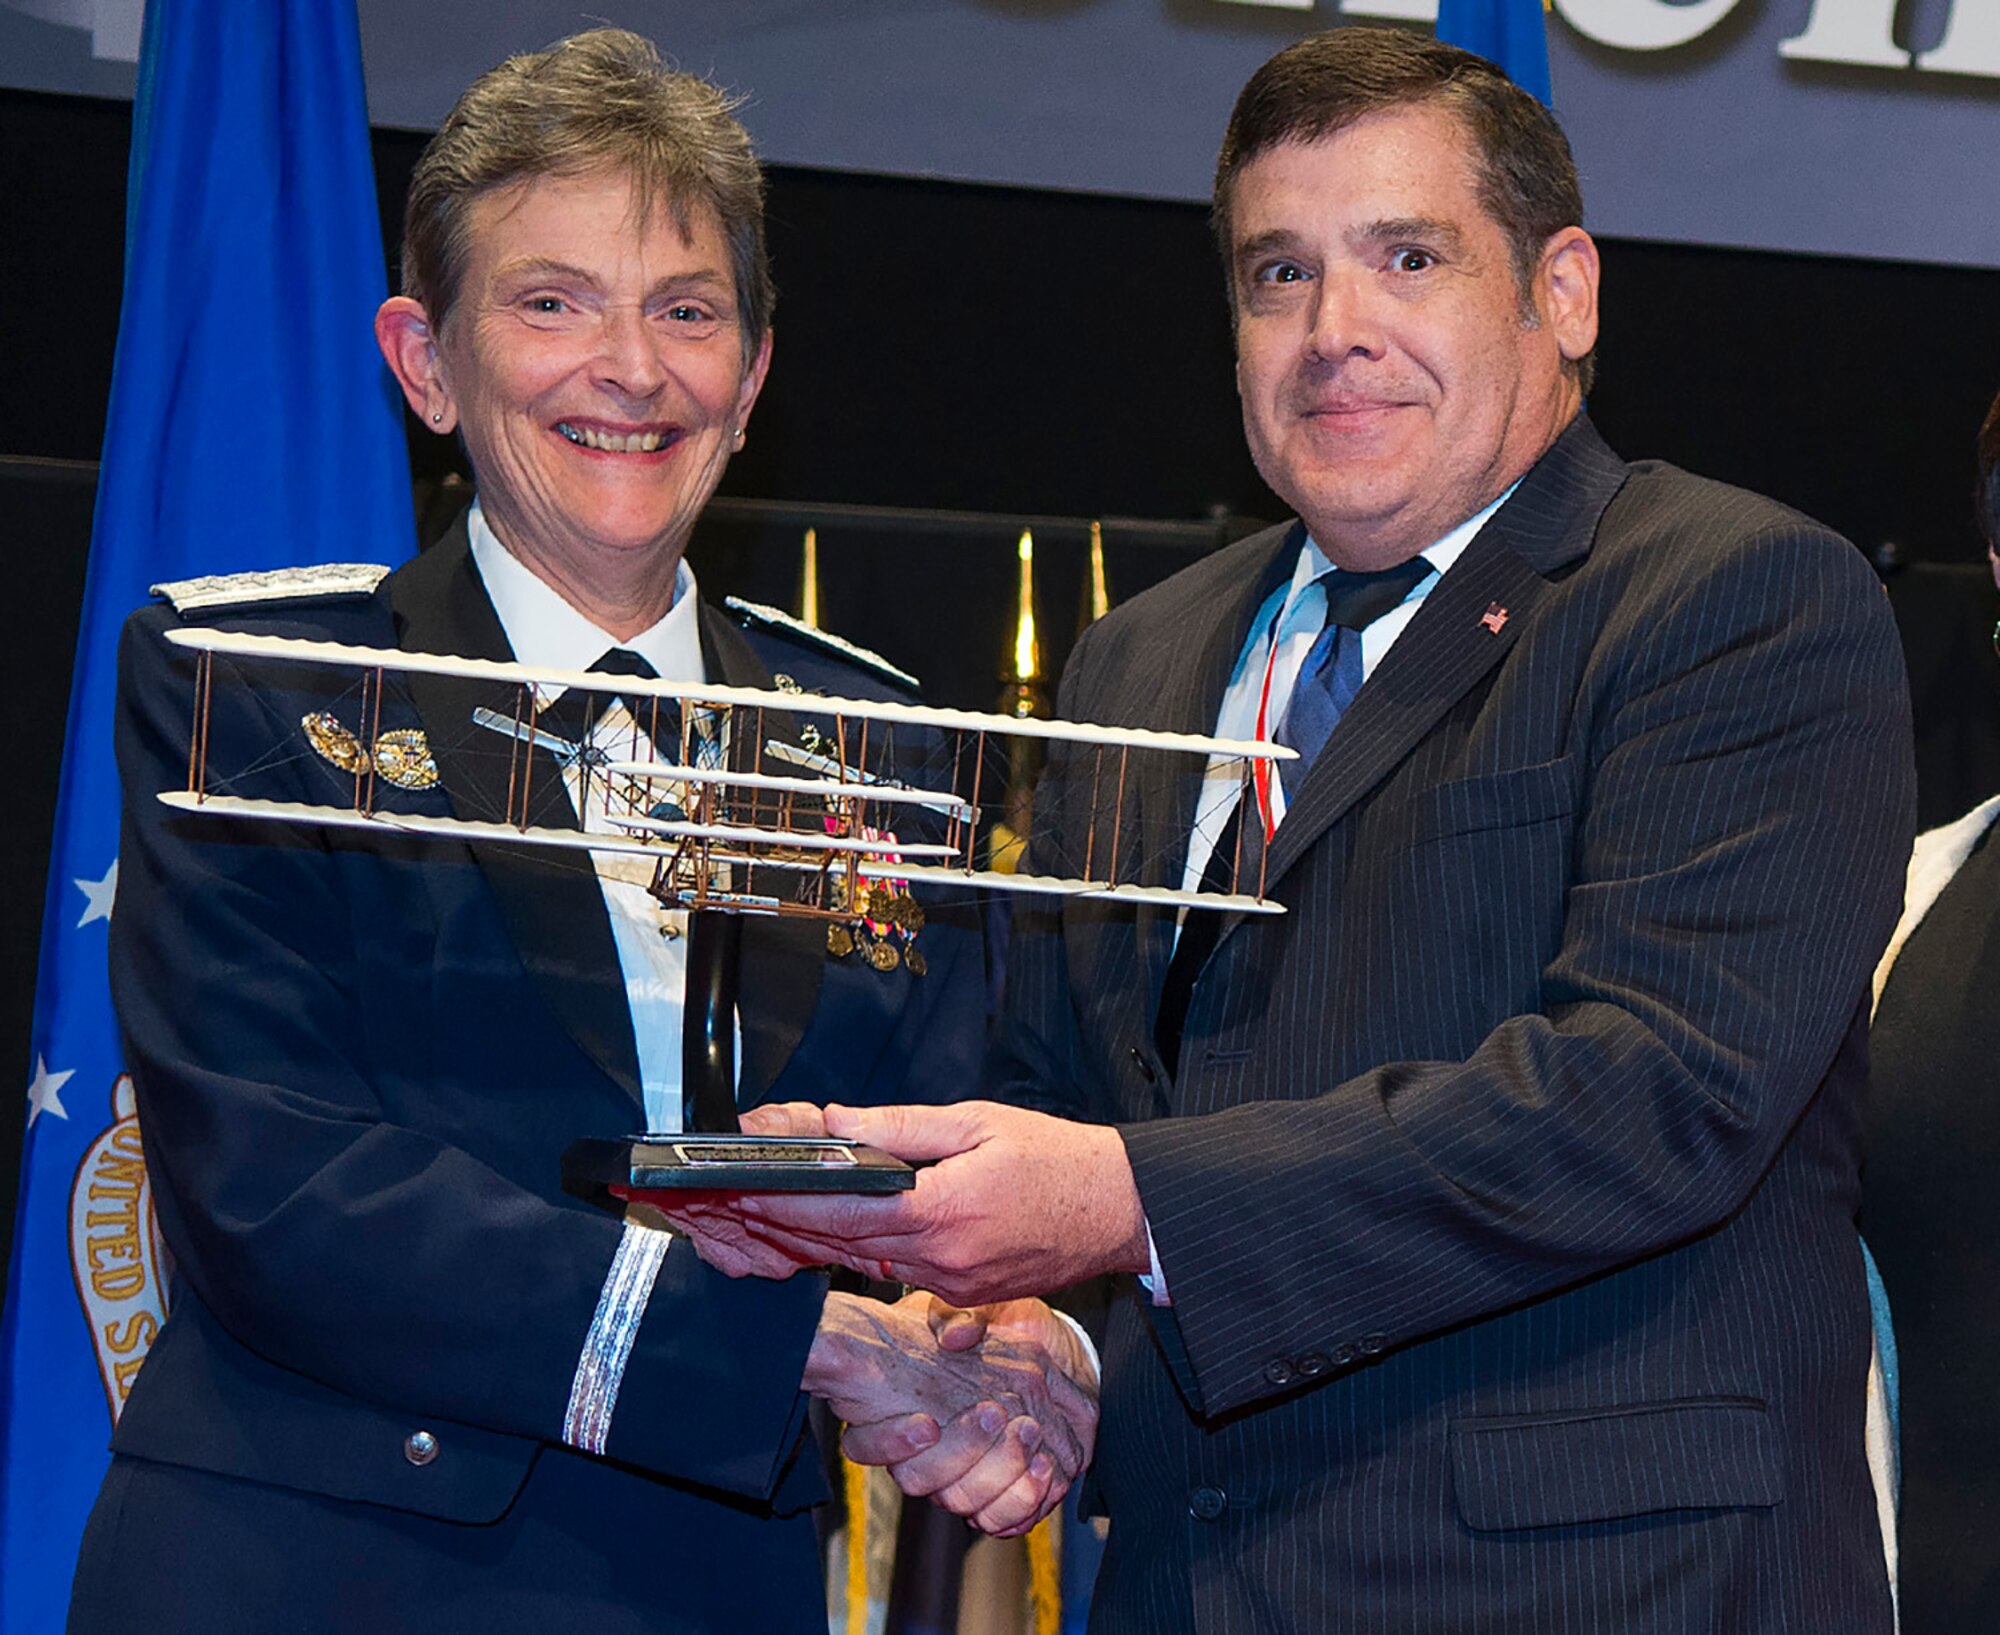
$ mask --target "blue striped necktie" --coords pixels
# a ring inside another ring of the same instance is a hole
[[[1287,801],[1293,800],[1307,770],[1361,685],[1361,629],[1397,605],[1433,569],[1421,556],[1387,570],[1366,574],[1334,569],[1320,576],[1327,589],[1327,622],[1303,664],[1290,700],[1274,734],[1276,741],[1298,750],[1299,760],[1279,763]],[[1196,978],[1219,939],[1223,916],[1215,912],[1189,913],[1175,943],[1155,1016],[1155,1046],[1170,1075],[1178,1075],[1181,1037]],[[1263,825],[1244,818],[1248,797],[1233,809],[1209,856],[1199,887],[1201,891],[1256,890]]]
[[[1298,751],[1298,759],[1278,764],[1287,802],[1295,801],[1304,778],[1363,683],[1362,630],[1405,600],[1410,591],[1434,570],[1421,555],[1388,569],[1364,574],[1336,568],[1319,577],[1327,596],[1326,622],[1302,664],[1287,705],[1274,731],[1275,741]]]

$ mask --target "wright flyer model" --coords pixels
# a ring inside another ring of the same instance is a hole
[[[1293,756],[1277,744],[584,671],[574,671],[192,627],[169,631],[167,640],[197,652],[187,787],[159,795],[167,805],[214,816],[611,854],[644,871],[662,905],[700,911],[809,916],[840,926],[919,913],[907,887],[928,885],[994,892],[1029,892],[1251,914],[1285,912],[1262,892],[1263,847],[1242,845],[1221,891],[1120,874],[1121,833],[1132,819],[1131,758],[1135,750],[1185,756],[1191,773],[1224,765],[1247,786],[1255,765]],[[217,685],[254,685],[272,666],[299,665],[345,677],[344,709],[311,711],[298,722],[297,743],[352,777],[351,801],[324,805],[240,796],[208,766],[209,721]],[[1067,743],[1088,759],[1094,842],[1074,875],[1054,876],[984,867],[982,803],[998,804],[989,762],[1010,737]],[[432,745],[418,729],[385,723],[384,701],[392,676],[484,684],[493,700],[467,709],[460,742]],[[407,810],[387,793],[436,787],[440,754],[505,759],[505,777],[489,776],[492,811]],[[542,749],[577,787],[594,788],[604,820],[587,831],[549,821],[548,780]],[[1186,854],[1184,833],[1157,848],[1163,857]]]

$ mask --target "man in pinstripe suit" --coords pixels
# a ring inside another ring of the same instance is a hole
[[[1103,1333],[1104,1408],[1093,1485],[1113,1520],[1094,1631],[1842,1632],[1888,1630],[1892,1618],[1861,1435],[1869,1318],[1853,1221],[1866,978],[1894,916],[1913,807],[1903,669],[1888,612],[1860,555],[1818,526],[1761,498],[1610,452],[1583,415],[1599,281],[1566,144],[1546,112],[1478,59],[1409,34],[1348,28],[1302,42],[1263,67],[1240,98],[1220,164],[1216,212],[1234,299],[1245,429],[1261,470],[1302,521],[1243,541],[1117,610],[1082,640],[1063,679],[1064,715],[1167,729],[1277,732],[1310,762],[1238,814],[1235,779],[1144,767],[1121,838],[1120,876],[1192,881],[1242,827],[1286,916],[1224,920],[1074,900],[1020,924],[994,1087],[1016,1105],[828,1113],[827,1127],[938,1162],[902,1202],[755,1204],[750,1229],[796,1254],[893,1270],[959,1301],[992,1300],[1124,1272]],[[1037,797],[1033,868],[1073,869],[1094,821],[1088,757],[1055,758]],[[1327,637],[1354,581],[1409,564],[1388,603]],[[1349,697],[1310,702],[1343,669]]]

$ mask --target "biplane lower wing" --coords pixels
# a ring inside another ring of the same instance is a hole
[[[610,819],[619,826],[640,835],[652,835],[664,840],[702,840],[737,845],[756,856],[769,855],[760,848],[780,848],[829,853],[849,853],[866,856],[892,850],[903,856],[939,858],[958,856],[959,847],[932,842],[898,841],[892,845],[880,839],[763,828],[748,825],[704,823],[629,815]],[[526,831],[514,828],[517,838]]]
[[[662,848],[657,840],[545,828],[524,829],[508,823],[473,821],[383,810],[369,811],[176,791],[161,792],[159,800],[174,809],[212,816],[399,834],[489,844],[516,844],[659,859]],[[872,881],[900,881],[985,890],[1083,897],[1136,904],[1195,907],[1253,914],[1284,914],[1283,904],[1246,895],[1177,889],[902,862],[878,854],[852,864],[860,878]],[[717,862],[796,873],[818,873],[830,862],[763,851],[732,851],[722,844],[711,853]],[[879,854],[887,843],[873,843]],[[845,860],[830,866],[846,869]]]

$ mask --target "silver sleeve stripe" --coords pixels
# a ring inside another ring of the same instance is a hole
[[[624,1371],[658,1273],[674,1233],[627,1222],[617,1247],[578,1359],[562,1433],[564,1443],[594,1454],[604,1454]]]

